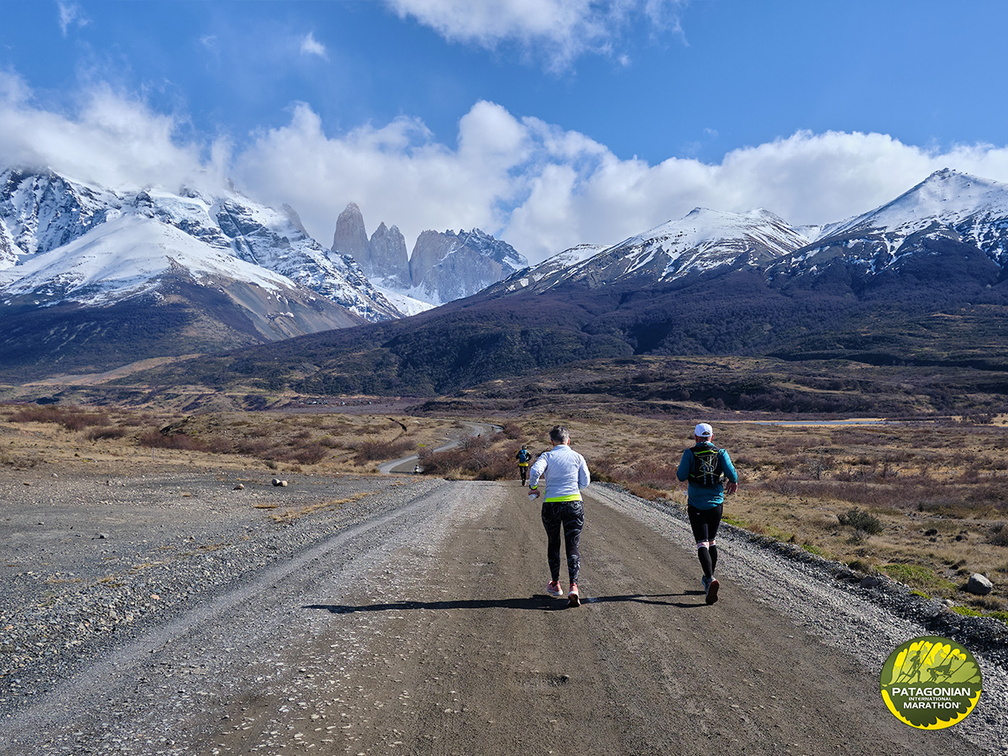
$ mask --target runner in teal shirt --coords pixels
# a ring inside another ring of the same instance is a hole
[[[677,480],[688,482],[687,497],[687,513],[697,546],[699,560],[704,573],[701,580],[708,605],[715,603],[718,597],[719,583],[714,574],[718,556],[715,538],[722,517],[725,494],[733,494],[737,489],[738,475],[727,451],[712,444],[713,430],[708,423],[699,423],[694,430],[695,446],[684,451],[677,470]]]

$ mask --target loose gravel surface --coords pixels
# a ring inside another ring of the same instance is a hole
[[[153,470],[121,477],[4,472],[0,481],[0,753],[137,754],[475,754],[552,753],[943,754],[1008,753],[1008,640],[1002,623],[961,618],[889,581],[869,586],[840,566],[727,527],[721,543],[721,601],[705,606],[689,531],[680,512],[598,484],[587,490],[582,585],[587,601],[577,610],[545,595],[545,541],[537,511],[518,483],[451,482],[409,475],[325,477],[293,474],[282,487],[261,471]],[[904,726],[887,711],[879,693],[880,666],[895,647],[911,637],[935,634],[964,642],[982,664],[985,692],[967,720],[947,730],[928,732]]]

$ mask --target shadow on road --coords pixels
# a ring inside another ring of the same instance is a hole
[[[534,595],[527,598],[514,598],[425,601],[403,601],[360,605],[324,604],[305,605],[305,609],[328,611],[334,614],[347,614],[359,612],[430,610],[485,609],[499,608],[503,609],[547,611],[568,609],[567,599],[558,599],[543,595]],[[584,599],[584,604],[597,604],[621,602],[633,602],[672,606],[680,608],[698,608],[706,606],[702,600],[698,603],[662,600],[668,598],[694,596],[702,597],[703,593],[699,591],[688,591],[680,594],[647,595],[639,594],[588,597]]]
[[[591,597],[586,599],[586,603],[632,602],[657,605],[664,605],[688,609],[705,607],[704,591],[690,590],[677,594],[665,594],[649,595],[639,594]],[[685,598],[694,596],[699,599],[699,603],[692,602],[664,600],[678,597]]]

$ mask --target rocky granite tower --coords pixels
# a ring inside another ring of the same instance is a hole
[[[370,255],[369,259],[370,269],[362,264],[365,271],[369,276],[385,278],[395,287],[409,288],[411,284],[410,280],[408,255],[405,239],[397,226],[387,227],[383,221],[372,235],[369,244]]]
[[[332,251],[352,256],[365,272],[370,276],[370,249],[362,215],[358,206],[351,202],[338,217],[335,230]]]
[[[408,255],[405,240],[398,227],[381,223],[369,240],[360,208],[352,201],[338,217],[332,248],[333,253],[351,256],[374,284],[433,305],[438,305],[469,296],[527,266],[527,261],[509,245],[477,229],[469,231],[424,231],[417,238],[412,255]]]

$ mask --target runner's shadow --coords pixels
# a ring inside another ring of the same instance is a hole
[[[678,594],[656,594],[652,595],[640,594],[589,597],[585,603],[633,602],[656,605],[663,605],[689,609],[704,607],[706,603],[687,603],[683,601],[662,600],[673,597],[704,596],[704,591],[689,590]]]
[[[432,601],[404,601],[359,605],[317,604],[305,606],[306,609],[324,610],[334,614],[346,614],[358,612],[430,610],[484,609],[498,608],[520,610],[547,610],[564,609],[568,606],[566,600],[560,601],[545,595],[534,595],[528,598],[510,598]]]
[[[312,604],[302,608],[327,611],[334,614],[347,614],[362,612],[432,610],[485,609],[497,608],[519,610],[549,611],[567,609],[567,601],[540,594],[525,598],[515,598],[426,601],[404,601],[357,605],[333,604]],[[703,596],[703,591],[687,591],[680,594],[670,594],[648,595],[641,594],[586,597],[583,603],[590,604],[625,602],[633,602],[689,608],[697,608],[705,605],[678,601],[667,601],[662,599],[679,596]]]

